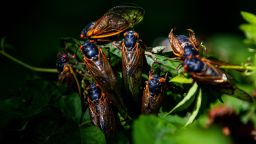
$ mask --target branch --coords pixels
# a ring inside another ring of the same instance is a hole
[[[20,65],[33,71],[40,72],[53,73],[57,73],[57,69],[53,68],[55,69],[51,68],[45,68],[35,67],[23,62],[20,60],[12,56],[7,53],[2,49],[1,51],[0,49],[0,54]]]

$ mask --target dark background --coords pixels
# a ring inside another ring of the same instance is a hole
[[[188,28],[192,28],[197,34],[206,39],[209,36],[219,33],[228,33],[238,35],[243,37],[243,33],[238,28],[240,24],[244,22],[240,14],[241,10],[255,13],[256,3],[254,0],[242,0],[226,2],[222,0],[198,0],[194,1],[182,0],[161,0],[153,1],[149,0],[131,1],[105,0],[74,0],[70,1],[66,0],[39,0],[35,1],[15,1],[1,2],[1,19],[0,36],[6,38],[6,42],[12,45],[12,49],[6,50],[12,55],[21,60],[34,66],[55,68],[55,64],[56,54],[59,49],[59,39],[62,37],[70,37],[79,38],[80,32],[85,25],[91,21],[96,20],[109,9],[114,6],[125,3],[135,3],[145,9],[146,13],[143,21],[134,28],[139,32],[144,42],[148,45],[152,45],[155,38],[160,37],[167,37],[171,28],[175,27],[181,31]],[[24,80],[34,74],[33,72],[24,68],[1,56],[0,55],[1,75],[1,91],[7,91],[20,86]],[[57,77],[57,74],[41,74],[46,77]]]

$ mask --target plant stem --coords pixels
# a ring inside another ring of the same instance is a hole
[[[232,65],[223,65],[219,67],[223,69],[228,69],[241,70],[256,70],[256,66],[246,66]]]
[[[43,68],[35,67],[25,63],[18,59],[10,55],[2,50],[0,50],[0,54],[13,61],[16,63],[17,63],[22,66],[27,68],[33,71],[40,72],[55,73],[57,73],[57,69],[51,68]]]

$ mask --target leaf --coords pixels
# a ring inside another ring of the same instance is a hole
[[[154,53],[159,53],[163,51],[166,47],[167,46],[155,46],[157,47],[153,47],[151,51]]]
[[[247,38],[254,41],[255,43],[256,41],[256,26],[255,25],[245,24],[241,24],[239,28],[243,31],[244,31],[245,34]]]
[[[158,117],[167,121],[173,124],[178,128],[180,128],[184,126],[187,121],[187,120],[186,116],[185,118],[177,115],[170,115],[164,112],[160,112],[158,115]]]
[[[170,80],[169,82],[177,83],[181,83],[184,84],[182,83],[186,84],[190,84],[194,81],[193,80],[192,78],[187,78],[183,76],[185,75],[178,75],[173,78],[171,79]]]
[[[80,123],[80,119],[82,114],[81,101],[79,95],[77,93],[73,93],[71,94],[66,96],[62,96],[57,103],[57,105],[65,115],[71,119],[73,119],[76,123]]]
[[[175,135],[176,144],[230,144],[231,142],[229,138],[230,137],[225,136],[220,129],[214,127],[210,129],[200,128],[193,126],[195,127],[188,127],[185,129],[183,129],[176,134],[178,135]]]
[[[184,97],[169,113],[169,114],[175,111],[181,111],[189,107],[193,102],[195,98],[195,97],[198,87],[197,83],[195,82],[189,90],[186,96],[184,96]]]
[[[106,142],[105,137],[103,133],[98,127],[94,126],[89,126],[91,127],[80,128],[81,144],[106,144]]]
[[[72,143],[76,144],[81,143],[80,140],[80,131],[77,125],[74,121],[71,120],[66,118],[58,109],[54,108],[48,108],[48,109],[44,111],[33,117],[29,122],[24,130],[20,131],[16,137],[19,137],[15,139],[16,142],[8,142],[11,143],[34,143],[32,144],[46,143],[50,144],[51,143],[56,143],[67,144]],[[11,133],[9,132],[12,138],[14,138],[15,136],[11,131]],[[14,124],[15,122],[11,123]]]
[[[172,143],[173,139],[172,136],[176,130],[176,128],[174,125],[167,121],[163,119],[161,119],[153,115],[141,115],[138,119],[134,121],[133,128],[133,136],[134,144],[139,144],[143,143],[152,144],[156,144]]]
[[[160,64],[159,67],[162,71],[167,72],[169,72],[173,75],[177,75],[178,71],[177,68],[180,64],[180,61],[175,60],[177,59],[172,59],[165,56],[160,55],[151,53],[151,52],[146,51],[145,54],[146,60],[148,65],[151,66],[152,66],[154,62]]]
[[[202,92],[200,87],[199,89],[199,93],[198,93],[195,107],[193,111],[186,124],[184,125],[187,126],[193,122],[198,114],[202,103]]]
[[[245,20],[249,23],[254,24],[256,25],[256,15],[253,14],[248,12],[242,11],[241,10],[241,14],[244,20]]]
[[[113,47],[108,47],[111,49],[109,50],[110,52],[111,53],[115,55],[120,58],[122,57],[122,53],[120,49]]]

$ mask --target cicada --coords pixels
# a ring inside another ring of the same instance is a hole
[[[139,34],[136,32],[131,30],[124,33],[124,39],[122,43],[122,66],[123,78],[126,91],[126,94],[130,96],[132,96],[132,98],[138,102],[138,98],[141,93],[140,89],[141,83],[143,63],[144,49],[139,38]]]
[[[181,35],[177,35],[176,37],[173,33],[173,29],[172,29],[169,34],[169,40],[174,54],[182,59],[183,59],[187,57],[192,55],[193,56],[199,55],[199,50],[200,44],[196,38],[195,35],[194,31],[190,29],[188,29],[189,36]]]
[[[162,100],[165,93],[166,86],[167,80],[167,74],[164,76],[159,76],[158,74],[154,74],[151,72],[150,71],[148,81],[146,81],[146,85],[143,92],[142,101],[141,112],[145,114],[155,113],[153,114],[155,114],[159,112],[160,105]]]
[[[120,89],[118,85],[117,80],[114,74],[111,66],[101,48],[99,47],[95,44],[88,41],[81,46],[81,52],[82,50],[84,56],[83,57],[86,67],[89,72],[100,86],[101,86],[104,91],[108,93],[109,96],[111,101],[119,108],[121,108],[118,110],[125,110],[124,104],[122,99],[120,95]]]
[[[184,72],[185,72],[189,73],[194,80],[200,83],[205,84],[211,85],[219,88],[220,89],[224,89],[224,91],[223,92],[227,94],[232,95],[240,99],[248,101],[253,101],[253,98],[245,92],[234,85],[230,76],[225,73],[220,69],[221,63],[219,62],[209,60],[209,59],[191,56],[187,58],[186,58],[184,62]]]
[[[205,58],[194,57],[192,56],[187,58],[186,58],[184,62],[184,71],[189,73],[195,80],[206,84],[210,84],[214,85],[221,84],[229,83],[229,80],[227,75],[220,69],[214,65],[212,65],[211,61]]]
[[[103,130],[108,135],[116,131],[117,128],[116,117],[111,106],[111,102],[108,98],[106,93],[101,89],[99,85],[93,84],[91,84],[87,89],[88,92],[87,99],[88,106],[91,119],[93,124],[97,126]]]
[[[142,21],[145,12],[143,8],[137,6],[127,5],[123,5],[121,6],[116,6],[107,11],[103,16],[94,22],[89,23],[82,31],[80,36],[81,38],[85,38],[97,40],[117,35],[126,30],[130,28],[132,28],[137,24]]]
[[[77,74],[70,63],[69,64],[70,59],[70,56],[68,54],[59,52],[61,53],[59,53],[57,54],[56,67],[58,71],[59,75],[58,78],[60,82],[67,82],[68,87],[72,88],[70,89],[75,89],[79,94],[80,96],[81,94],[81,90],[79,81],[77,77]]]

